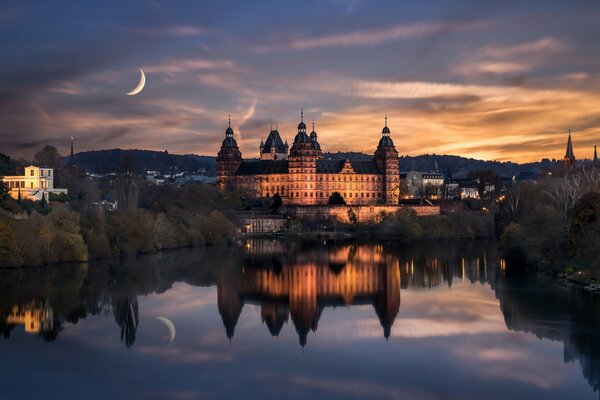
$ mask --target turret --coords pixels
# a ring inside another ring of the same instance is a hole
[[[315,129],[314,121],[313,120],[312,126],[312,130],[309,137],[311,141],[312,147],[313,149],[318,151],[321,152],[321,149],[320,144],[319,144],[317,139],[318,139]]]
[[[242,155],[234,138],[234,132],[231,126],[231,122],[229,117],[228,127],[225,132],[225,139],[223,140],[221,148],[217,156],[217,174],[218,184],[220,188],[226,187],[237,171],[242,161]]]
[[[398,204],[400,193],[400,178],[398,153],[390,136],[391,132],[387,124],[387,114],[385,117],[385,125],[382,131],[382,136],[379,141],[377,149],[374,154],[374,158],[377,165],[383,176],[384,190],[384,198],[385,204]]]

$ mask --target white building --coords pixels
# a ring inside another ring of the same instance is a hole
[[[52,168],[44,168],[33,166],[25,167],[25,174],[21,176],[6,176],[2,177],[3,181],[7,185],[10,195],[17,200],[20,192],[22,199],[27,199],[36,201],[40,201],[44,194],[47,201],[50,193],[57,194],[68,193],[67,189],[54,188],[54,173]]]
[[[435,199],[441,197],[443,193],[444,175],[437,172],[423,172],[411,170],[405,173],[401,173],[401,178],[405,183],[405,191],[406,189],[405,197],[410,198],[430,198]]]

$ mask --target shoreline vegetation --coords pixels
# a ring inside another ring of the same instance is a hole
[[[119,173],[107,179],[93,180],[76,164],[61,165],[61,159],[56,150],[46,149],[36,154],[36,163],[54,167],[56,184],[69,190],[69,198],[55,198],[40,202],[12,199],[7,195],[6,188],[0,181],[0,267],[32,266],[63,262],[80,262],[92,259],[118,257],[123,258],[138,254],[192,246],[233,244],[240,235],[236,227],[240,211],[248,211],[251,207],[243,192],[218,191],[212,185],[160,186],[150,185],[138,176],[133,160],[124,157]],[[600,169],[594,166],[565,173],[561,172],[533,181],[516,183],[506,191],[494,193],[482,200],[442,201],[440,215],[418,217],[413,210],[400,208],[395,214],[382,214],[375,221],[363,222],[349,216],[350,223],[288,219],[288,226],[283,234],[267,235],[271,237],[295,238],[314,237],[350,237],[359,240],[379,240],[404,242],[464,239],[498,239],[508,270],[536,269],[594,289],[600,280]],[[252,208],[258,213],[277,213],[282,203],[273,200],[268,204]],[[103,199],[119,204],[115,211],[107,207]]]

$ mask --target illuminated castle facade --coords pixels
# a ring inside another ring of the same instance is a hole
[[[347,204],[360,205],[384,204],[389,205],[398,204],[400,192],[399,158],[387,125],[387,118],[373,158],[367,160],[329,159],[324,157],[315,128],[309,135],[302,114],[297,133],[291,148],[282,139],[277,129],[271,130],[266,140],[261,142],[259,149],[260,158],[251,160],[243,159],[230,124],[225,133],[225,137],[217,157],[217,175],[219,187],[247,191],[249,198],[264,199],[278,194],[286,205],[326,205],[333,194],[338,192]]]

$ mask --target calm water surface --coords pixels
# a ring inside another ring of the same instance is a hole
[[[534,399],[598,399],[600,386],[600,299],[580,290],[564,288],[547,279],[533,276],[506,276],[494,243],[427,244],[409,247],[344,243],[301,244],[254,240],[233,248],[190,249],[143,257],[123,263],[108,262],[0,271],[0,376],[0,398],[73,398],[128,399],[305,398],[434,399],[441,398]]]

